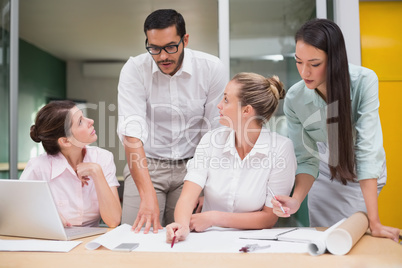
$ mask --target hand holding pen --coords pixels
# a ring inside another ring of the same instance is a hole
[[[270,187],[268,187],[268,189],[273,199],[277,202],[279,207],[282,212],[285,215],[278,215],[274,210],[274,212],[277,216],[284,217],[289,217],[290,215],[286,212],[285,211],[283,207],[281,202],[277,199],[277,197]],[[274,208],[276,204],[272,202],[271,202],[274,206]]]
[[[174,222],[166,226],[166,242],[171,244],[171,248],[173,247],[175,243],[185,240],[189,233],[189,227],[184,226],[178,223]]]

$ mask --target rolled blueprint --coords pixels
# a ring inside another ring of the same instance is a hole
[[[323,254],[327,250],[331,253],[337,255],[344,255],[348,253],[351,249],[364,234],[368,228],[368,220],[367,215],[363,212],[357,212],[351,216],[347,219],[343,219],[332,226],[326,230],[320,238],[308,244],[308,252],[314,256]]]
[[[312,241],[308,244],[308,252],[312,255],[314,256],[324,254],[326,250],[326,244],[325,242],[326,238],[330,232],[331,232],[346,220],[345,218],[333,225],[325,231],[322,234],[320,238]]]
[[[360,239],[364,235],[368,228],[369,224],[367,214],[363,212],[357,212],[351,216],[345,221],[340,225],[328,234],[326,238],[326,246],[329,252],[335,255],[344,255],[348,253],[352,248]]]

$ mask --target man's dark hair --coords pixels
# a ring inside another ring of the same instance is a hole
[[[175,10],[171,9],[160,9],[151,13],[146,19],[144,25],[144,32],[146,36],[148,31],[154,29],[164,29],[169,27],[175,25],[178,36],[182,37],[186,34],[185,23],[184,19],[180,13]]]

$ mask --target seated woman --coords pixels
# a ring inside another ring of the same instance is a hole
[[[112,153],[100,148],[87,146],[97,140],[97,136],[93,126],[94,121],[83,116],[82,112],[72,101],[54,101],[43,107],[36,115],[35,124],[31,126],[30,135],[35,142],[42,143],[46,153],[31,159],[28,163],[20,178],[22,180],[38,180],[47,181],[59,213],[65,226],[99,226],[100,217],[109,227],[115,227],[120,224],[121,214],[121,207],[117,189],[119,185],[115,173],[116,169]]]
[[[200,232],[212,226],[226,227],[244,229],[253,229],[272,228],[279,218],[273,213],[271,201],[272,197],[268,189],[269,186],[275,194],[289,195],[293,186],[295,176],[296,164],[293,145],[289,139],[269,130],[263,126],[275,112],[279,102],[285,94],[282,84],[276,76],[268,78],[252,73],[238,73],[226,86],[223,99],[218,106],[220,113],[220,122],[224,127],[216,129],[205,134],[196,149],[194,157],[188,164],[188,172],[185,178],[183,189],[175,209],[175,222],[166,227],[166,241],[171,242],[176,237],[175,241],[185,240],[190,231]],[[202,190],[204,190],[204,201],[201,213],[192,214],[195,205]]]

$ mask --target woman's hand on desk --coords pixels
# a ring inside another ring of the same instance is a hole
[[[379,222],[374,223],[370,222],[370,228],[372,236],[377,237],[389,238],[394,241],[398,243],[399,239],[400,230],[397,228],[386,226],[383,225]]]
[[[206,231],[205,230],[213,225],[213,221],[217,216],[215,212],[216,211],[208,211],[206,212],[199,213],[193,214],[191,215],[190,226],[190,230],[198,232]]]
[[[170,244],[175,236],[175,242],[181,241],[185,240],[191,230],[197,232],[201,232],[208,228],[212,226],[212,217],[213,219],[212,211],[202,213],[192,214],[190,222],[190,226],[185,226],[179,223],[174,222],[166,226],[166,241]]]
[[[282,195],[279,195],[275,196],[277,200],[273,199],[272,197],[271,202],[273,206],[273,213],[279,217],[290,217],[290,215],[295,213],[296,212],[297,212],[300,207],[300,203],[297,199],[287,196]],[[285,213],[282,211],[281,206],[285,212]]]
[[[181,241],[185,240],[188,235],[190,231],[189,227],[188,226],[184,226],[178,223],[174,222],[166,226],[166,242],[171,243],[172,243],[174,236],[175,238],[175,242]]]

